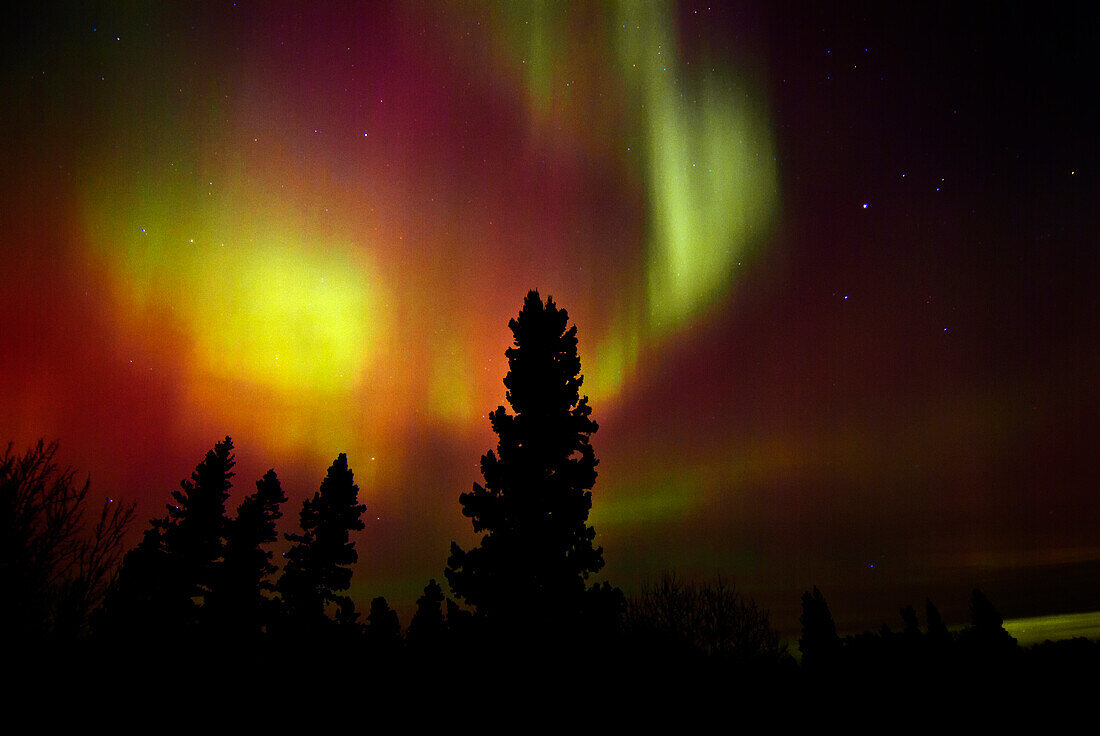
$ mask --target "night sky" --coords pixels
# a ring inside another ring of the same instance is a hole
[[[1096,12],[1063,4],[887,3],[257,3],[32,3],[4,19],[0,259],[0,431],[21,450],[40,437],[60,439],[62,460],[91,475],[94,494],[138,500],[140,520],[162,515],[170,493],[221,436],[233,436],[238,464],[232,508],[270,466],[288,491],[284,532],[339,452],[346,452],[368,510],[352,592],[360,605],[381,594],[405,614],[430,576],[441,580],[450,540],[476,540],[457,503],[494,440],[486,415],[503,401],[509,327],[530,287],[555,298],[577,324],[585,384],[600,430],[592,439],[600,463],[591,516],[610,579],[629,592],[664,568],[704,577],[725,574],[771,612],[782,630],[796,629],[800,592],[820,586],[842,628],[898,624],[897,608],[930,595],[950,621],[964,618],[969,589],[979,584],[1007,617],[1100,609],[1100,381],[1100,252],[1098,248]]]

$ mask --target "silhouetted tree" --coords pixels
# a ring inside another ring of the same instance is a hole
[[[351,637],[355,637],[362,633],[362,625],[359,621],[360,617],[360,613],[355,608],[354,603],[349,597],[343,596],[338,599],[334,620],[338,628]]]
[[[172,636],[186,639],[198,624],[203,604],[222,571],[226,522],[225,505],[229,495],[235,462],[231,437],[227,436],[208,451],[189,479],[182,481],[178,490],[172,492],[173,504],[168,504],[166,517],[152,520],[140,543],[125,556],[117,582],[108,596],[99,625],[101,632],[134,640]]]
[[[90,530],[87,505],[90,479],[78,485],[73,468],[61,469],[54,460],[59,443],[40,441],[20,456],[13,455],[11,442],[0,460],[0,589],[5,597],[0,609],[0,634],[13,644],[27,644],[43,638],[71,639],[86,633],[90,613],[100,605],[116,572],[122,552],[121,539],[134,517],[134,504],[121,504],[106,498]]]
[[[326,606],[333,604],[342,622],[347,624],[351,600],[339,594],[350,586],[352,574],[351,566],[359,559],[349,533],[365,528],[361,516],[366,507],[358,502],[358,490],[345,454],[341,453],[330,467],[317,493],[303,502],[300,514],[301,533],[284,535],[293,545],[286,554],[286,564],[277,585],[290,629],[300,631],[315,628],[333,620],[326,615]]]
[[[622,633],[623,625],[628,608],[626,597],[620,589],[605,581],[594,585],[585,592],[582,610],[586,625],[592,637],[606,641]]]
[[[982,591],[973,589],[969,609],[971,614],[972,624],[960,634],[960,643],[972,653],[987,660],[991,660],[1016,648],[1018,642],[1004,629],[1002,617]]]
[[[826,601],[816,585],[811,592],[804,592],[802,596],[802,612],[800,618],[802,629],[799,645],[803,666],[807,668],[815,668],[825,666],[835,661],[840,651],[841,642],[836,630],[836,626]]]
[[[952,643],[952,637],[944,622],[937,608],[930,599],[926,597],[926,606],[927,640],[931,649],[941,651],[947,649]]]
[[[95,622],[96,632],[111,639],[121,638],[136,643],[160,639],[186,625],[194,612],[194,606],[178,575],[172,574],[171,560],[165,548],[163,529],[152,522],[140,542],[126,554],[115,582],[110,588],[103,608]]]
[[[459,606],[454,600],[446,598],[446,623],[449,637],[462,645],[466,645],[476,632],[476,624],[473,614]]]
[[[911,666],[923,667],[922,659],[926,648],[923,634],[920,629],[917,612],[912,605],[905,605],[899,612],[904,625],[904,629],[899,636],[894,637],[890,647],[891,653],[895,659],[902,659],[906,665]]]
[[[227,521],[225,505],[230,493],[235,462],[232,439],[227,436],[208,451],[189,479],[182,481],[180,489],[171,493],[175,503],[167,505],[167,516],[156,524],[163,529],[164,545],[174,571],[187,591],[187,596],[200,606],[215,583],[224,552],[224,534]]]
[[[269,577],[278,569],[271,561],[273,552],[265,547],[277,540],[276,522],[282,517],[280,506],[287,500],[275,471],[271,468],[256,484],[256,491],[245,498],[238,507],[236,517],[227,523],[223,564],[214,587],[206,602],[206,618],[226,636],[254,638],[260,634],[273,615],[274,601],[264,594],[275,589]]]
[[[709,584],[681,581],[672,572],[665,572],[654,585],[644,584],[640,595],[630,600],[627,611],[627,625],[630,635],[644,645],[670,656],[702,655],[727,660],[739,665],[774,663],[781,654],[778,635],[770,626],[768,612],[757,607],[754,601],[741,595],[734,586],[720,578]]]
[[[335,614],[328,638],[331,645],[338,651],[354,651],[359,652],[364,642],[365,627],[361,620],[361,615],[351,598],[346,596],[340,596],[337,601]]]
[[[597,463],[589,438],[598,428],[586,398],[578,394],[582,384],[575,326],[568,327],[568,314],[549,298],[544,303],[536,291],[530,291],[517,318],[508,322],[516,345],[506,351],[510,369],[504,380],[513,415],[500,405],[490,416],[491,425],[499,440],[496,448],[482,457],[481,470],[485,483],[460,496],[463,514],[472,520],[474,531],[483,534],[478,546],[466,551],[453,541],[446,576],[453,592],[487,618],[508,625],[562,623],[584,609],[585,579],[603,567],[602,549],[593,545],[595,530],[587,524]]]
[[[407,642],[412,649],[419,651],[427,651],[437,647],[441,644],[446,634],[446,625],[443,612],[444,595],[440,585],[433,578],[425,587],[422,594],[416,602],[417,607],[410,621],[406,635]]]
[[[393,656],[399,648],[401,643],[401,628],[397,613],[390,608],[385,598],[380,595],[372,600],[369,613],[367,617],[366,636],[366,643],[369,649],[375,654],[385,656]]]
[[[997,636],[1003,630],[1003,618],[981,590],[975,588],[972,592],[969,610],[971,614],[973,628],[977,631]]]

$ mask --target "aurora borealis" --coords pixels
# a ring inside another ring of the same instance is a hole
[[[1095,84],[1085,77],[1096,20],[1014,5],[991,13],[930,4],[884,8],[823,4],[621,2],[63,3],[19,10],[5,22],[0,323],[0,426],[17,446],[56,436],[66,461],[92,476],[93,492],[133,497],[147,520],[222,435],[235,438],[239,493],[274,466],[289,497],[288,520],[339,452],[346,452],[369,511],[352,592],[359,602],[385,594],[400,611],[442,570],[450,540],[471,538],[457,505],[493,439],[485,416],[502,401],[508,326],[530,287],[552,296],[577,325],[585,387],[601,429],[592,439],[600,464],[591,520],[605,549],[605,577],[629,589],[664,568],[730,576],[789,628],[802,590],[819,585],[840,622],[891,621],[898,606],[932,596],[947,615],[962,616],[969,587],[981,583],[1009,617],[1100,609],[1100,503],[1095,466],[1100,413]]]

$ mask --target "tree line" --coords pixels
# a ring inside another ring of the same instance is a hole
[[[480,541],[469,550],[452,541],[444,575],[450,597],[436,579],[428,580],[405,629],[384,597],[374,597],[365,616],[347,594],[358,557],[353,536],[364,528],[360,491],[345,453],[335,457],[316,492],[300,504],[297,529],[282,536],[288,547],[279,566],[272,551],[287,498],[274,468],[264,474],[231,515],[227,508],[235,474],[234,443],[228,435],[214,445],[172,495],[163,515],[150,520],[137,545],[122,555],[124,534],[134,519],[134,505],[107,500],[96,515],[87,511],[88,482],[77,484],[74,470],[55,465],[56,444],[40,443],[19,457],[9,446],[0,464],[0,589],[7,599],[0,607],[0,631],[7,641],[30,648],[85,642],[137,650],[249,652],[365,653],[380,661],[470,658],[567,659],[579,651],[600,652],[624,669],[693,667],[697,671],[814,678],[871,671],[928,672],[974,662],[1008,668],[1022,661],[996,610],[978,590],[971,601],[972,625],[957,635],[949,632],[929,600],[924,632],[911,605],[901,610],[904,629],[841,638],[819,589],[803,594],[799,664],[780,642],[767,612],[725,580],[699,584],[668,573],[629,600],[615,585],[590,580],[605,564],[588,519],[598,464],[590,439],[598,429],[582,387],[576,332],[565,310],[531,290],[510,326],[514,345],[507,350],[506,402],[489,415],[498,444],[481,458],[482,481],[458,499]],[[1097,661],[1096,647],[1079,641],[1027,661]]]

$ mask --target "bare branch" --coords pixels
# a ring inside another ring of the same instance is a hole
[[[55,460],[59,442],[42,440],[19,456],[13,454],[10,442],[0,462],[0,585],[15,603],[3,609],[3,630],[18,635],[69,635],[83,633],[89,612],[102,602],[105,591],[118,566],[125,532],[135,515],[135,505],[106,500],[91,531],[87,530],[86,517],[90,478],[78,484],[73,468],[60,469]]]

